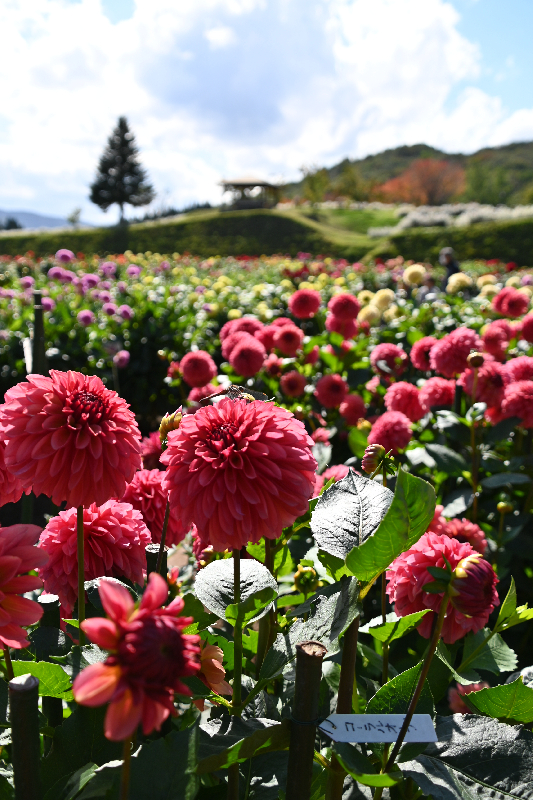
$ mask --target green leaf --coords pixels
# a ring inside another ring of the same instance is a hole
[[[61,666],[47,662],[12,661],[13,667],[14,675],[18,676],[30,673],[39,679],[39,695],[60,698],[68,701],[73,700],[70,680],[68,676]]]
[[[44,800],[74,800],[87,783],[92,779],[97,768],[97,765],[93,763],[88,763],[75,772],[73,775],[60,779],[45,795]]]
[[[249,624],[252,620],[256,620],[263,616],[262,612],[272,606],[272,603],[277,596],[277,589],[269,586],[268,586],[250,595],[243,601],[237,604],[231,604],[226,609],[226,619],[234,628],[239,621],[241,627]]]
[[[188,592],[183,597],[185,605],[181,616],[188,617],[193,617],[194,622],[184,629],[184,633],[189,634],[194,634],[204,630],[218,620],[218,616],[205,611],[204,606],[192,592]]]
[[[464,458],[458,453],[444,445],[429,443],[425,445],[427,451],[436,463],[437,469],[450,475],[460,475],[464,471],[470,469]]]
[[[375,768],[370,760],[361,754],[354,746],[347,743],[336,743],[333,749],[339,761],[343,767],[355,780],[364,785],[374,787],[390,787],[402,780],[402,774],[397,770],[391,773],[378,774]],[[365,772],[361,767],[366,766]]]
[[[223,664],[226,670],[233,670],[234,666],[234,641],[226,638],[221,634],[217,635],[206,631],[202,633],[201,638],[206,644],[218,646],[223,650]]]
[[[507,720],[527,724],[533,722],[533,688],[525,686],[521,678],[517,678],[514,682],[485,689],[466,695],[462,698],[473,711],[500,720]]]
[[[386,514],[393,500],[393,493],[376,481],[357,475],[351,468],[347,475],[320,496],[311,518],[311,529],[319,549],[344,560],[353,548],[359,545],[375,533]]]
[[[531,477],[524,473],[503,472],[501,473],[495,474],[483,479],[481,482],[482,487],[488,489],[500,488],[507,485],[516,485],[529,483],[531,481]]]
[[[364,431],[360,430],[356,427],[352,427],[348,435],[348,444],[353,455],[360,459],[364,454],[365,450],[368,445],[368,436]]]
[[[452,657],[448,649],[441,639],[436,649],[435,654],[449,670],[457,682],[463,685],[467,685],[481,680],[479,674],[473,669],[469,667],[466,669],[461,669],[460,672],[454,668],[454,663],[455,657]]]
[[[509,439],[509,434],[515,431],[517,427],[521,424],[521,419],[517,417],[513,417],[511,418],[505,419],[494,426],[485,430],[484,433],[484,441],[488,444],[496,444]]]
[[[437,468],[435,459],[430,456],[425,447],[416,447],[409,450],[407,450],[405,454],[409,462],[415,467],[423,464],[431,469]]]
[[[473,493],[471,487],[469,487],[456,489],[444,498],[442,515],[448,518],[458,516],[465,512],[472,504],[473,500]]]
[[[318,559],[326,569],[329,575],[336,581],[345,575],[351,575],[345,564],[344,560],[327,552],[320,550],[318,553]]]
[[[495,627],[495,630],[500,630],[506,624],[508,620],[512,618],[516,610],[517,597],[515,581],[513,577],[511,577],[511,582],[509,590],[502,604],[501,605],[497,620]]]
[[[278,724],[272,724],[267,727],[256,730],[220,752],[203,759],[198,763],[197,774],[203,774],[226,768],[232,764],[244,762],[253,756],[267,752],[288,749],[290,742],[290,723],[288,719]],[[263,723],[271,721],[262,720]]]
[[[81,646],[74,646],[66,656],[50,656],[52,662],[62,665],[63,670],[73,681],[78,674],[89,665],[105,661],[108,655],[106,651],[102,650],[94,644]]]
[[[463,656],[463,662],[470,658],[469,657],[484,641],[488,640],[486,644],[480,652],[468,664],[469,668],[477,670],[480,669],[486,670],[496,674],[503,672],[510,672],[516,669],[517,663],[517,658],[515,653],[497,633],[488,639],[490,632],[487,628],[476,633],[469,633],[465,640]]]
[[[359,629],[359,633],[368,633],[374,638],[382,642],[391,642],[401,638],[417,626],[423,617],[428,613],[429,609],[398,618],[394,612],[387,614],[386,621],[383,625],[381,617],[376,617],[364,626]]]
[[[435,800],[516,800],[530,800],[533,781],[533,733],[522,728],[500,723],[493,719],[471,715],[457,715],[441,718],[437,727],[438,742],[429,744],[424,754],[401,766],[404,776],[412,778],[426,796],[430,796]]]
[[[393,501],[385,516],[373,534],[360,544],[352,549],[346,559],[347,566],[359,580],[373,582],[392,562],[396,557],[416,543],[420,537],[426,530],[434,515],[436,499],[434,489],[427,482],[400,469],[398,476]]]
[[[65,619],[65,623],[77,629],[79,629],[79,620],[74,618],[75,619]]]
[[[66,655],[70,650],[72,646],[72,642],[60,629],[56,628],[43,626],[35,629],[29,634],[30,645],[29,649],[34,654],[37,661],[47,661],[52,655],[57,656]]]
[[[234,563],[233,558],[214,561],[198,572],[195,583],[196,594],[201,603],[221,619],[226,619],[226,609],[234,604]],[[240,596],[242,604],[249,597],[266,588],[274,589],[277,595],[277,582],[266,567],[253,559],[243,559],[240,563]],[[269,604],[263,606],[257,615],[251,618],[249,622],[256,621],[269,612]]]

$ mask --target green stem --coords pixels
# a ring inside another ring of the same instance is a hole
[[[131,769],[131,759],[132,739],[128,738],[123,741],[123,761],[121,773],[120,794],[120,800],[128,800],[129,794],[130,775]]]
[[[383,642],[382,657],[382,685],[385,685],[388,681],[389,646],[388,642]],[[387,602],[386,589],[386,583],[385,572],[382,573],[381,595],[382,623],[386,625],[386,606]]]
[[[413,694],[410,704],[397,740],[383,772],[389,772],[393,766],[407,732],[428,674],[431,663],[440,638],[449,600],[448,596],[445,596],[442,602],[429,646],[416,687]]]
[[[168,526],[170,510],[170,503],[168,497],[167,499],[164,521],[162,530],[159,550],[156,568],[157,573],[161,574],[162,563],[165,546],[166,535]],[[166,575],[162,576],[166,578]]]
[[[78,571],[78,618],[80,626],[79,629],[79,642],[80,646],[85,645],[85,635],[81,627],[81,623],[85,620],[85,590],[84,585],[85,581],[84,558],[84,533],[83,504],[77,508],[77,549]]]
[[[240,716],[240,710],[237,710],[241,703],[242,650],[242,623],[238,617],[234,630],[234,671],[233,688],[232,705],[235,715]],[[240,550],[234,548],[233,552],[234,570],[234,604],[239,604],[241,600],[240,589]]]
[[[10,654],[9,647],[5,647],[3,650],[4,654],[4,657],[6,665],[6,675],[8,682],[14,678],[14,674],[12,662]]]
[[[259,624],[257,653],[255,665],[256,667],[256,679],[258,678],[265,655],[269,648],[272,628],[275,623],[275,611],[273,607],[269,612],[260,619]],[[265,559],[264,563],[267,569],[273,574],[273,556],[271,543],[270,539],[265,538]]]
[[[472,461],[472,479],[473,497],[472,516],[472,520],[475,524],[477,522],[478,500],[477,492],[478,484],[477,454],[476,433],[476,422],[472,420],[471,429],[471,439]]]

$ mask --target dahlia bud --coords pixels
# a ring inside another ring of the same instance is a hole
[[[362,462],[362,468],[364,472],[371,474],[377,470],[380,463],[385,456],[386,451],[382,445],[376,444],[370,444],[365,450]]]
[[[498,579],[491,565],[479,554],[473,554],[461,560],[456,567],[448,590],[451,603],[458,611],[470,617],[482,614],[498,599],[495,589]]]
[[[499,513],[503,514],[507,514],[512,512],[513,510],[513,505],[507,501],[500,501],[497,505],[497,509]]]
[[[306,594],[316,591],[318,587],[318,576],[314,568],[300,564],[298,567],[297,571],[294,575],[294,583],[297,590]]]
[[[372,428],[372,424],[367,420],[363,418],[362,418],[358,420],[356,428],[366,434],[368,434]]]
[[[483,366],[485,360],[484,355],[480,352],[475,351],[469,354],[467,358],[467,363],[470,368],[474,369],[478,369]]]
[[[165,414],[161,421],[159,429],[160,440],[164,451],[166,447],[166,442],[169,432],[178,428],[180,424],[183,415],[181,405],[176,411],[171,414]]]

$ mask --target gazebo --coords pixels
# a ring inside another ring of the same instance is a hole
[[[232,192],[232,201],[227,210],[261,208],[271,208],[275,206],[279,198],[279,187],[261,179],[249,176],[233,179],[223,179],[220,183],[224,192]]]

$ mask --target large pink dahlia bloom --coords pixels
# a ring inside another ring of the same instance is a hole
[[[28,646],[27,632],[23,628],[38,622],[44,610],[38,603],[20,595],[42,588],[42,582],[37,576],[24,574],[45,564],[48,556],[36,546],[41,528],[28,524],[19,524],[0,529],[0,647],[8,647],[20,649]]]
[[[6,442],[5,461],[10,472],[19,477],[25,489],[32,489],[36,495],[43,494],[50,496],[57,506],[66,501],[68,507],[103,503],[112,497],[120,497],[136,471],[141,467],[140,436],[134,415],[127,404],[116,392],[108,390],[98,377],[84,375],[73,371],[63,372],[51,370],[50,376],[32,375],[6,392],[5,402],[0,408],[0,428]]]
[[[107,618],[92,618],[84,621],[81,626],[91,641],[110,653],[105,662],[91,665],[81,672],[74,681],[73,692],[77,702],[90,708],[109,703],[104,725],[106,738],[117,741],[130,737],[141,723],[145,736],[159,728],[169,715],[177,716],[174,701],[174,692],[189,693],[181,678],[198,673],[200,652],[198,635],[183,635],[183,629],[192,622],[192,618],[179,617],[185,602],[179,597],[165,607],[161,607],[168,597],[168,585],[159,574],[152,573],[138,609],[125,588],[110,581],[100,581],[99,593]]]
[[[157,469],[149,470],[144,469],[137,472],[128,487],[120,502],[132,504],[133,508],[141,512],[144,521],[151,535],[152,542],[160,543],[167,503],[167,493],[163,487],[164,472]],[[183,526],[175,508],[171,508],[170,512],[165,540],[167,546],[175,545],[182,541],[188,531]]]
[[[170,493],[171,506],[176,509],[185,527],[196,524],[200,537],[220,551],[230,548],[239,548],[262,537],[275,538],[300,515],[306,511],[314,487],[316,463],[311,451],[313,444],[302,423],[286,410],[265,402],[233,401],[224,397],[217,405],[199,409],[195,414],[184,416],[179,428],[169,434],[167,451],[162,456],[163,463],[168,464],[164,486]]]
[[[471,351],[478,351],[482,349],[482,340],[475,331],[465,327],[460,327],[443,337],[430,350],[430,368],[440,373],[446,377],[451,378],[465,370],[467,366],[467,358]]]
[[[16,503],[20,498],[24,490],[22,483],[17,476],[13,475],[6,467],[4,456],[5,448],[5,443],[0,441],[0,506],[10,503]]]
[[[84,552],[85,580],[89,581],[103,576],[128,578],[141,586],[144,582],[143,572],[146,568],[145,547],[151,543],[151,537],[140,512],[127,503],[111,500],[99,507],[93,504],[83,512],[85,548]],[[40,536],[40,546],[49,556],[48,563],[40,571],[46,592],[57,594],[66,613],[71,613],[77,598],[78,567],[77,560],[77,508],[69,508],[50,520]]]
[[[411,423],[408,417],[404,413],[397,411],[387,411],[379,417],[374,423],[368,437],[368,444],[378,444],[384,446],[386,453],[392,450],[393,454],[397,454],[399,450],[405,449],[409,443],[412,435]]]
[[[435,580],[428,571],[428,567],[446,568],[446,560],[454,571],[458,568],[458,577],[453,579],[452,584],[457,586],[448,605],[442,633],[443,642],[453,643],[471,631],[477,632],[485,626],[494,607],[500,604],[495,586],[498,580],[490,565],[467,543],[462,543],[445,535],[426,532],[418,542],[394,561],[387,572],[387,592],[390,602],[395,604],[396,615],[402,616],[428,609],[434,612],[425,615],[418,627],[419,632],[426,638],[430,638],[434,620],[443,600],[443,593],[434,594],[423,590],[423,586]]]

